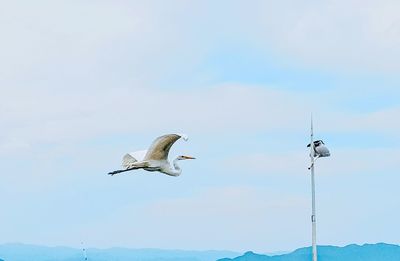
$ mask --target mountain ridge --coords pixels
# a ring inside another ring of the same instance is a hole
[[[88,261],[129,261],[133,260],[140,261],[242,261],[307,261],[311,260],[311,247],[305,247],[299,248],[289,253],[276,255],[260,254],[249,251],[241,255],[240,253],[231,251],[208,250],[203,251],[180,250],[176,249],[172,250],[152,248],[144,248],[138,249],[122,247],[114,247],[106,249],[92,248],[87,248]],[[396,261],[400,260],[400,245],[381,243],[375,244],[362,244],[364,245],[352,244],[343,247],[335,246],[318,246],[318,256],[320,261],[389,261]],[[0,261],[78,261],[83,260],[83,254],[82,249],[62,246],[57,246],[51,247],[16,243],[0,244]]]
[[[396,261],[400,260],[400,247],[399,245],[383,243],[377,243],[375,244],[362,244],[364,245],[351,244],[343,247],[333,246],[318,246],[318,260],[323,261],[380,261],[378,260],[387,261]],[[216,260],[218,261],[307,261],[311,260],[311,247],[304,247],[295,250],[287,254],[270,256],[269,255],[259,254],[249,251],[240,256],[233,258],[226,258]]]

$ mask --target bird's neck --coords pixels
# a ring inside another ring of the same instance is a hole
[[[180,175],[182,171],[179,165],[178,164],[179,159],[177,157],[173,162],[173,168],[174,166],[173,170],[171,167],[171,172],[169,173],[175,176],[179,176]]]

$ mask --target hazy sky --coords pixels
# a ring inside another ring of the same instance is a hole
[[[400,150],[400,17],[400,3],[396,1],[130,1],[51,0],[22,1],[5,2],[0,10],[0,120],[2,128],[0,134],[0,207],[0,243],[17,242],[51,245],[79,246],[81,241],[92,247],[122,246],[135,248],[214,249],[269,251],[289,250],[311,244],[309,159],[307,149],[310,114],[314,114],[316,138],[323,138],[333,157],[319,160],[316,167],[318,243],[338,245],[381,242],[400,244],[398,222],[400,218],[399,166]],[[182,131],[190,136],[188,142],[178,141],[170,155],[187,154],[198,158],[194,161],[182,162],[183,174],[178,178],[140,171],[109,177],[106,173],[119,167],[123,153],[146,148],[157,135]]]

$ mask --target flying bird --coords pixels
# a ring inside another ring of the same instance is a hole
[[[126,154],[123,158],[122,163],[123,169],[114,171],[107,173],[110,175],[114,175],[119,173],[133,170],[138,169],[143,169],[149,171],[158,171],[167,175],[172,176],[179,176],[182,171],[177,162],[180,160],[196,159],[193,157],[181,155],[174,159],[171,165],[168,160],[168,156],[170,149],[175,142],[181,138],[187,142],[188,136],[184,134],[168,134],[159,137],[155,139],[148,150],[138,151]]]

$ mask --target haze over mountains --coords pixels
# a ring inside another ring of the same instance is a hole
[[[240,255],[240,253],[227,251],[196,251],[174,250],[150,249],[138,249],[118,248],[102,249],[88,248],[87,251],[88,261],[130,261],[134,260],[139,261],[214,261],[221,258],[228,257],[235,257]],[[22,244],[4,244],[0,246],[0,258],[6,261],[83,261],[83,253],[81,249],[65,247],[50,247]]]
[[[279,255],[265,255],[248,252],[243,255],[239,253],[228,251],[198,251],[176,250],[148,249],[135,249],[121,248],[99,249],[91,248],[87,249],[88,261],[194,261],[293,261],[307,261],[311,260],[311,250],[308,246],[307,248],[300,248],[290,253]],[[400,246],[390,244],[380,243],[378,244],[366,244],[361,246],[353,244],[344,247],[328,246],[319,246],[318,251],[319,261],[396,261],[400,260]],[[79,261],[83,260],[83,254],[81,249],[65,247],[49,247],[21,244],[4,244],[0,246],[0,261]]]

